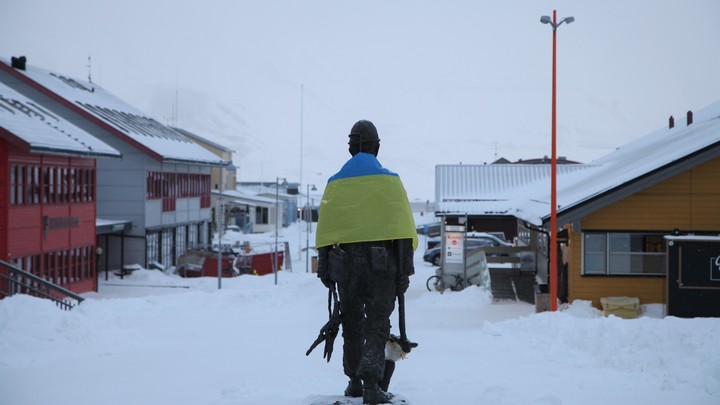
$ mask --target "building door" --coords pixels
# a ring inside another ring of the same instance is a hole
[[[688,236],[674,237],[666,236],[668,247],[667,308],[667,315],[686,318],[695,317],[720,317],[720,262],[720,237],[706,237]]]

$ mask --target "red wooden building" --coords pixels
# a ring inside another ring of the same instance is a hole
[[[32,273],[72,291],[80,293],[97,289],[95,254],[96,218],[96,157],[121,157],[117,150],[67,121],[47,111],[29,99],[0,83],[0,260]]]

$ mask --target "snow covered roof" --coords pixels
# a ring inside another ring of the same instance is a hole
[[[274,201],[277,193],[279,199],[293,199],[297,197],[297,194],[288,194],[285,186],[274,184],[276,183],[270,183],[247,185],[241,185],[237,187],[238,191],[246,195],[266,196]]]
[[[220,150],[226,152],[234,152],[233,150],[225,146],[221,145],[201,136],[183,129],[175,127],[171,127],[176,131],[186,137],[202,142]]]
[[[53,114],[4,84],[0,82],[0,128],[4,129],[14,137],[26,146],[31,153],[67,154],[94,157],[121,157],[120,152],[64,119]]]
[[[437,212],[477,215],[513,215],[511,211],[518,195],[518,191],[528,184],[544,180],[549,184],[550,172],[550,166],[541,164],[507,164],[473,165],[462,164],[460,165],[437,165],[435,171]],[[565,164],[557,166],[558,173],[563,174],[586,170],[593,166],[581,164]]]
[[[98,235],[103,234],[107,234],[127,230],[131,227],[132,221],[125,219],[106,219],[96,218],[96,232]]]
[[[593,168],[586,171],[570,173],[558,178],[557,196],[558,200],[558,216],[567,215],[570,211],[579,209],[582,205],[637,182],[652,175],[670,171],[674,167],[689,169],[693,165],[720,156],[720,100],[695,113],[693,121],[689,126],[684,120],[676,120],[677,125],[673,128],[662,128],[618,148],[614,151],[592,162]],[[522,213],[535,220],[547,219],[550,214],[549,204],[539,211],[537,204],[525,203],[517,207]],[[539,196],[538,200],[547,202],[551,199],[549,187],[534,189],[532,195]],[[698,161],[690,161],[694,157],[698,157]],[[657,182],[665,179],[658,177]]]
[[[243,202],[247,201],[248,202],[258,204],[256,203],[274,205],[276,200],[256,195],[248,194],[239,191],[233,190],[225,190],[221,193],[223,198],[228,198],[237,200]],[[221,194],[216,190],[212,190],[212,194]]]
[[[0,58],[3,69],[29,79],[28,83],[51,96],[59,96],[58,101],[75,111],[94,118],[107,126],[113,134],[159,160],[166,161],[189,162],[214,165],[223,165],[227,163],[222,159],[179,134],[173,129],[158,122],[139,110],[131,106],[95,84],[71,78],[39,68],[27,65],[25,70],[18,70],[10,67],[10,62],[4,58]]]
[[[677,125],[673,128],[663,128],[637,139],[586,165],[569,165],[582,166],[581,170],[563,171],[567,165],[559,165],[557,187],[558,217],[569,221],[587,206],[622,190],[631,190],[635,185],[648,186],[664,179],[680,170],[684,170],[720,155],[720,100],[695,113],[693,121],[689,126],[685,120],[676,120]],[[539,226],[550,217],[550,181],[547,175],[529,182],[493,190],[493,194],[467,194],[464,202],[459,197],[453,209],[470,214],[501,214],[512,215]],[[439,208],[444,203],[438,199]]]

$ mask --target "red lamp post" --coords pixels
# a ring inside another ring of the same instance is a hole
[[[556,141],[556,38],[557,28],[563,23],[570,23],[574,21],[574,17],[567,17],[557,23],[556,10],[554,10],[552,20],[547,16],[542,16],[540,21],[545,24],[550,24],[553,30],[552,72],[552,113],[551,136],[551,200],[550,243],[549,247],[550,255],[550,311],[556,311],[557,309],[557,240],[557,164]]]

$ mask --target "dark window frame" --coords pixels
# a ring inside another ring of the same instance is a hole
[[[628,276],[651,277],[666,276],[667,270],[665,264],[667,254],[663,237],[670,232],[654,231],[588,231],[583,232],[582,236],[581,259],[581,276],[619,277]],[[659,269],[657,272],[652,269]]]

